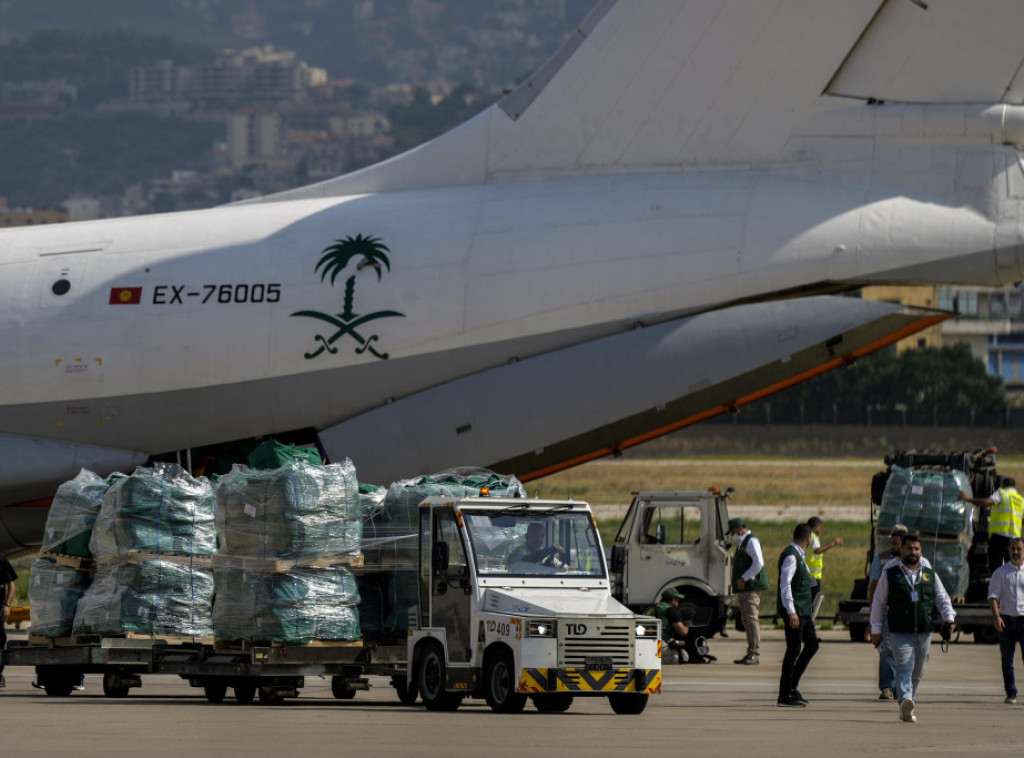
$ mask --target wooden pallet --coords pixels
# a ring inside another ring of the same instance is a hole
[[[199,568],[211,568],[213,564],[212,556],[200,556],[180,555],[160,553],[151,553],[133,550],[113,556],[106,557],[96,560],[97,567],[112,568],[127,565],[133,565],[156,560],[174,564]]]
[[[327,556],[314,559],[282,559],[216,554],[213,558],[213,568],[231,568],[249,571],[258,571],[270,573],[287,573],[295,569],[325,569],[334,567],[357,568],[363,567],[363,554],[349,555]]]
[[[89,571],[94,561],[90,558],[61,554],[57,554],[45,552],[40,552],[39,557],[52,560],[58,565],[84,571]]]
[[[314,640],[308,643],[300,644],[293,644],[271,641],[260,641],[237,638],[214,638],[213,645],[216,650],[227,651],[240,651],[247,652],[255,648],[267,647],[280,648],[289,648],[296,647],[301,648],[360,647],[364,644],[362,640]]]

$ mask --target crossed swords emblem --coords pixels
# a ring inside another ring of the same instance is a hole
[[[377,319],[389,317],[404,317],[404,314],[393,311],[382,311],[352,318],[348,320],[343,320],[340,315],[334,315],[313,311],[301,311],[289,315],[307,317],[321,320],[338,328],[328,339],[318,333],[315,338],[321,344],[315,351],[305,353],[304,357],[309,360],[317,357],[325,351],[331,354],[336,354],[339,350],[333,346],[336,341],[346,335],[353,337],[360,345],[356,350],[356,354],[362,354],[368,351],[377,358],[387,360],[390,355],[378,351],[372,344],[379,339],[378,335],[373,334],[366,338],[356,331],[357,327]]]

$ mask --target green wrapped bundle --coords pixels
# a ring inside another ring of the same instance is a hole
[[[215,521],[216,501],[211,483],[204,477],[194,478],[178,465],[158,463],[152,468],[138,467],[133,474],[114,483],[107,492],[94,529],[90,550],[97,559],[112,559],[132,551],[162,555],[191,556],[210,556],[217,550],[217,538]]]
[[[359,554],[362,536],[362,514],[355,467],[347,460],[341,463],[322,466],[300,461],[269,471],[252,470],[244,466],[236,466],[217,482],[217,528],[220,538],[220,551],[226,555],[305,560],[327,557]]]
[[[368,521],[364,523],[363,537],[364,565],[385,568],[415,568],[418,559],[417,524],[419,505],[426,497],[441,496],[455,498],[478,497],[483,487],[490,487],[490,497],[526,497],[525,489],[515,477],[499,475],[486,469],[474,468],[458,468],[427,476],[395,482],[389,487],[381,508],[373,511]]]
[[[940,472],[925,470],[910,470],[894,467],[884,492],[878,520],[878,528],[887,530],[897,523],[902,523],[912,532],[964,535],[968,542],[973,536],[972,516],[973,510],[969,503],[959,500],[958,491],[972,492],[969,481],[961,471]]]
[[[76,477],[58,487],[49,510],[41,548],[41,552],[90,558],[89,544],[95,523],[105,494],[112,483],[124,475],[114,474],[108,481],[83,468]]]
[[[350,570],[336,567],[327,569],[295,568],[285,574],[222,567],[215,569],[216,597],[213,612],[213,623],[216,636],[223,639],[239,639],[290,644],[307,644],[315,640],[351,641],[360,639],[360,627],[357,606],[360,598],[355,577]]]
[[[58,565],[53,559],[41,558],[33,562],[30,570],[29,595],[32,634],[50,638],[65,637],[71,634],[77,608],[80,600],[89,584],[89,578],[85,572],[65,566]]]
[[[213,635],[212,614],[214,582],[211,570],[165,560],[153,559],[139,562],[101,568],[80,601],[74,623],[74,634],[79,635],[106,635],[133,632],[158,635],[193,636],[209,636]]]
[[[948,594],[952,597],[962,597],[966,595],[970,582],[968,556],[969,546],[957,540],[952,541],[933,539],[922,537],[922,556],[930,561]]]
[[[359,598],[359,618],[363,639],[384,644],[394,644],[405,640],[409,627],[408,619],[410,609],[418,603],[417,584],[418,578],[416,569],[396,569],[388,571],[362,574],[358,575]]]
[[[314,448],[283,444],[275,440],[266,440],[250,453],[248,457],[249,466],[254,469],[263,470],[274,470],[300,461],[319,466],[323,463],[322,459],[318,451]]]

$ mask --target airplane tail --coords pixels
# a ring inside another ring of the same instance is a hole
[[[455,130],[402,155],[348,175],[263,198],[272,201],[418,189],[572,174],[678,170],[689,167],[755,165],[781,159],[791,138],[829,95],[862,102],[966,103],[1024,102],[1023,57],[1016,30],[1024,26],[1024,4],[1016,0],[863,0],[601,0],[560,49],[544,66],[507,96]]]

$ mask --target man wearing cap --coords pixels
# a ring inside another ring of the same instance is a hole
[[[793,542],[781,552],[779,561],[780,573],[777,603],[777,615],[785,621],[786,648],[783,660],[777,706],[782,707],[805,707],[808,703],[798,690],[799,682],[809,663],[820,647],[813,621],[812,580],[805,558],[812,532],[811,527],[805,523],[797,525],[793,532]]]
[[[759,616],[760,593],[769,587],[760,541],[753,534],[746,525],[744,519],[737,517],[728,521],[729,535],[739,539],[732,571],[732,585],[738,601],[748,644],[746,655],[733,663],[744,665],[759,665]]]
[[[662,621],[662,637],[665,647],[673,649],[677,652],[679,663],[684,663],[690,660],[695,660],[696,650],[692,643],[686,645],[691,629],[689,622],[693,619],[687,617],[680,605],[685,596],[676,589],[670,587],[661,593],[661,600],[654,609],[654,614]]]

